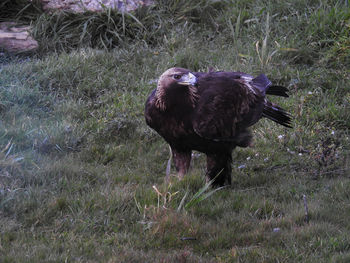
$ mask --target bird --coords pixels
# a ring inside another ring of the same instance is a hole
[[[192,151],[198,151],[206,154],[206,178],[215,187],[231,185],[232,161],[232,152],[237,147],[249,147],[252,143],[252,134],[249,128],[264,117],[269,119],[284,127],[291,128],[292,116],[284,109],[267,99],[266,95],[272,95],[284,97],[288,97],[288,89],[282,86],[272,84],[270,80],[263,73],[256,77],[242,72],[215,71],[203,72],[193,72],[188,69],[178,67],[174,67],[167,70],[159,77],[156,88],[151,92],[146,101],[144,114],[147,125],[157,132],[170,146],[174,164],[177,172],[177,177],[181,179],[188,173],[191,160]]]

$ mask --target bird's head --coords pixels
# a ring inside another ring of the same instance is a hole
[[[161,75],[158,81],[156,95],[157,99],[157,103],[160,109],[164,110],[167,104],[171,104],[177,102],[177,99],[182,100],[187,99],[183,96],[189,96],[189,100],[191,101],[195,100],[196,96],[196,90],[197,80],[196,76],[187,69],[174,67],[167,70]]]
[[[196,85],[196,77],[187,69],[174,67],[167,70],[161,75],[158,81],[158,88],[163,89],[167,89],[178,88],[184,86],[192,86]]]

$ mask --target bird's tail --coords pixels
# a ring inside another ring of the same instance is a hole
[[[292,121],[291,115],[283,109],[276,105],[268,101],[265,101],[265,102],[263,110],[263,117],[265,117],[279,124],[289,128],[292,128],[291,123],[291,119]]]
[[[288,93],[287,95],[288,89],[285,87],[277,85],[272,85],[274,86],[269,86],[267,90],[266,89],[266,94],[278,96],[285,97],[289,97]]]
[[[277,123],[286,127],[291,128],[291,115],[283,109],[276,105],[266,100],[265,101],[263,111],[263,116]],[[263,74],[261,74],[252,80],[252,84],[264,94],[279,96],[284,97],[289,97],[287,93],[288,89],[282,86],[276,85],[271,85],[271,81]]]
[[[259,76],[251,80],[252,85],[258,89],[264,94],[274,95],[284,97],[289,97],[287,93],[288,91],[288,89],[282,86],[276,85],[270,85],[272,84],[270,80],[263,74],[260,74]]]

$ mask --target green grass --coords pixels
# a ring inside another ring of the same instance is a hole
[[[96,14],[79,14],[57,13],[50,15],[43,14],[35,4],[25,7],[6,0],[7,16],[24,22],[31,21],[41,46],[37,53],[29,57],[4,54],[0,61],[0,262],[348,262],[350,258],[349,217],[350,134],[349,39],[350,8],[345,1],[236,1],[174,1],[167,5],[161,1],[145,10],[123,16],[112,10]],[[236,150],[233,155],[233,186],[214,192],[205,183],[205,155],[195,157],[189,174],[182,182],[171,176],[170,185],[163,183],[169,152],[167,144],[145,124],[143,114],[144,103],[160,74],[173,65],[206,72],[210,66],[218,70],[238,70],[256,75],[263,71],[273,82],[289,87],[290,99],[272,98],[294,115],[293,129],[286,129],[264,119],[253,128],[254,147]],[[309,212],[309,224],[305,220],[303,195],[306,196]]]

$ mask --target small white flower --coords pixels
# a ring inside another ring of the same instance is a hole
[[[314,93],[310,91],[309,90],[308,95],[312,95]]]
[[[270,159],[268,157],[264,159],[264,162],[266,162]]]
[[[245,159],[248,161],[252,158],[250,156]]]
[[[278,139],[283,139],[285,135],[280,135],[279,134]]]
[[[331,132],[331,135],[334,135],[335,133],[335,131],[333,129]]]
[[[300,156],[302,156],[302,153],[297,154]]]

